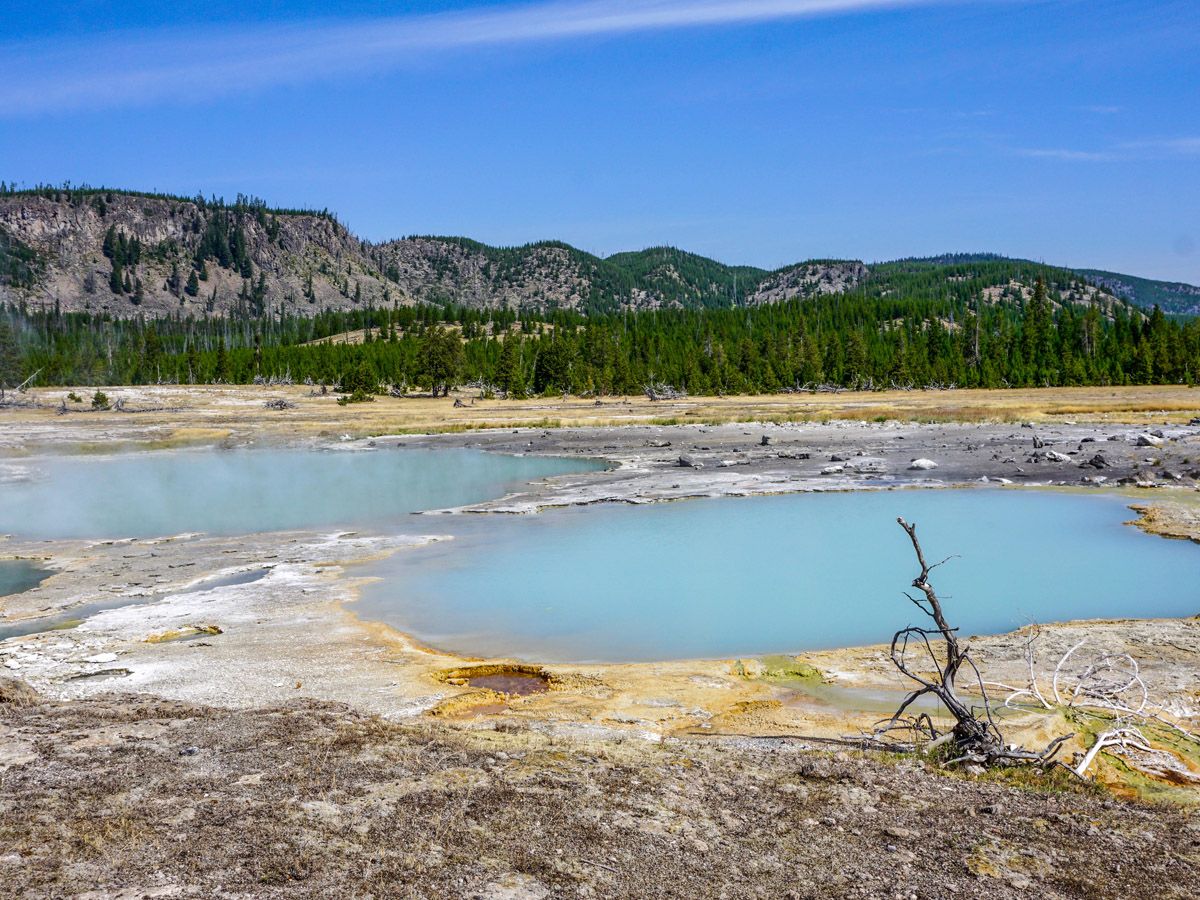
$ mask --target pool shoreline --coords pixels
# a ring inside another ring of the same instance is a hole
[[[0,665],[52,697],[71,700],[117,690],[239,708],[285,703],[300,697],[343,703],[396,720],[431,716],[468,728],[523,727],[569,738],[664,740],[690,734],[840,736],[870,727],[879,715],[797,701],[796,692],[757,658],[683,660],[620,664],[553,664],[460,657],[423,644],[401,630],[360,617],[355,607],[364,578],[356,563],[399,552],[419,552],[419,545],[438,536],[438,515],[416,515],[405,523],[406,535],[295,531],[226,538],[198,535],[118,541],[0,541],[0,555],[52,557],[58,572],[44,582],[34,605],[6,597],[0,608],[17,615],[59,610],[110,591],[176,590],[192,571],[208,574],[270,566],[273,574],[257,582],[102,613],[77,628],[0,642]],[[958,426],[857,423],[781,426],[755,423],[729,426],[631,426],[619,428],[497,430],[438,436],[379,436],[329,445],[382,453],[405,447],[467,447],[495,452],[607,459],[614,467],[584,475],[562,475],[456,513],[531,513],[540,508],[608,502],[657,503],[699,496],[744,496],[806,489],[854,490],[878,475],[820,474],[832,455],[868,454],[890,460],[893,480],[875,489],[972,487],[994,474],[1033,435],[1015,425]],[[1046,656],[1080,639],[1144,654],[1146,646],[1156,649],[1146,668],[1161,688],[1184,697],[1200,661],[1200,619],[1132,619],[1073,622],[1042,626]],[[1174,485],[1155,490],[1063,486],[1063,478],[1079,478],[1078,465],[1039,463],[1035,487],[1107,493],[1147,502],[1156,512],[1135,519],[1142,531],[1200,538],[1196,517],[1200,493]],[[835,687],[903,689],[881,644],[807,652],[798,659]],[[552,678],[550,691],[512,699],[446,679],[446,673],[472,666],[534,666]],[[1039,438],[1059,443],[1117,433],[1126,438],[1102,448],[1127,472],[1140,467],[1134,437],[1148,426],[1100,424],[1040,426]],[[1020,680],[1024,663],[1021,631],[972,639],[992,678]],[[1198,457],[1198,429],[1179,429],[1168,451]],[[910,470],[900,464],[919,454],[939,460],[938,470]],[[181,642],[169,636],[200,625],[221,631]],[[696,451],[704,468],[679,466],[694,444],[711,448]]]
[[[514,665],[527,661],[465,658],[422,643],[392,626],[360,618],[354,607],[362,583],[354,563],[403,550],[431,536],[386,539],[375,536],[294,532],[225,539],[204,536],[116,541],[36,542],[37,556],[77,558],[45,583],[72,582],[78,599],[79,573],[100,558],[146,546],[176,548],[197,544],[208,558],[242,556],[248,567],[300,548],[302,572],[292,572],[299,623],[270,601],[275,579],[228,590],[233,596],[202,611],[165,602],[122,617],[103,615],[69,635],[84,638],[85,648],[51,648],[68,637],[63,631],[16,641],[47,645],[9,650],[13,641],[0,644],[0,654],[17,661],[17,673],[53,696],[84,696],[103,690],[146,690],[155,694],[239,706],[299,696],[316,696],[403,718],[419,714],[454,715],[497,698],[438,680],[438,673],[469,664]],[[784,688],[759,674],[755,658],[543,666],[558,677],[557,689],[504,704],[504,711],[483,721],[519,718],[553,728],[655,738],[698,728],[778,731]],[[680,483],[680,476],[706,474],[706,470],[661,465],[662,448],[648,445],[647,429],[624,430],[625,448],[612,452],[614,429],[555,443],[539,431],[539,446],[513,447],[511,433],[469,433],[456,436],[373,438],[374,444],[477,446],[490,451],[602,457],[615,466],[585,475],[559,475],[523,490],[458,512],[529,512],[549,506],[608,502],[607,494],[625,493],[624,502],[653,503],[686,498],[661,487]],[[183,665],[172,644],[146,644],[145,638],[174,624],[221,623],[222,616],[232,618],[220,635],[195,643],[221,647],[224,665],[239,657],[238,677],[219,683],[203,666]],[[864,688],[895,688],[902,684],[881,660],[880,646],[827,649],[801,655],[834,682]],[[1186,515],[1169,516],[1169,509],[1189,510],[1194,493],[1168,489],[1157,492],[1153,524],[1143,514],[1135,521],[1145,530],[1190,529]],[[692,481],[687,496],[738,496],[745,493],[772,493],[773,479],[758,479],[750,492],[742,482],[718,478]],[[1195,628],[1189,619],[1134,620],[1141,641],[1160,630],[1189,645]],[[1104,621],[1044,626],[1052,632],[1086,632],[1098,640],[1113,640],[1130,626]],[[65,673],[110,668],[114,662],[85,662],[111,655],[133,674],[83,683],[65,680]],[[807,711],[802,723],[806,731],[841,733],[850,723],[845,715]],[[977,478],[933,481],[920,472],[883,487],[967,487],[979,485]],[[822,490],[854,490],[854,482],[818,476],[805,480],[792,475],[787,492],[803,490],[813,482]],[[828,427],[836,443],[853,445],[876,430],[873,426]],[[909,437],[943,438],[945,426],[905,426]],[[437,516],[413,516],[414,532],[427,533]],[[1012,642],[1010,634],[978,638],[984,647]],[[35,551],[9,541],[0,544],[0,553]],[[741,440],[750,426],[731,426]],[[1122,497],[1146,497],[1146,493],[1121,491]],[[46,651],[48,665],[37,665],[36,658]],[[516,434],[517,442],[529,444],[528,434]],[[905,450],[924,450],[916,439]],[[354,677],[329,678],[330,670]],[[696,427],[675,430],[691,437]],[[243,605],[235,613],[228,600]],[[714,466],[707,474],[725,474]]]

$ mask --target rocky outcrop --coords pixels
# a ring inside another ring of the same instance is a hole
[[[260,201],[241,198],[235,203],[105,190],[44,188],[33,191],[0,193],[0,302],[100,313],[115,317],[283,313],[304,316],[322,311],[426,303],[538,312],[559,308],[584,313],[764,305],[864,290],[888,296],[886,267],[845,260],[812,260],[772,271],[746,266],[731,266],[671,247],[655,247],[601,258],[560,242],[548,241],[516,247],[496,247],[459,237],[412,236],[376,244],[360,239],[327,212],[269,209]],[[1075,278],[1051,302],[1096,305],[1109,317],[1123,302],[1110,293]],[[985,303],[1020,303],[1032,296],[1032,279],[1012,280],[1006,272],[1003,281],[976,287]],[[935,289],[947,289],[968,276],[942,273]]]
[[[497,249],[465,240],[427,237],[414,237],[387,242],[372,249],[373,257],[386,277],[408,297],[434,302],[452,302],[482,308],[545,309],[550,307],[576,309],[584,307],[591,296],[593,286],[586,263],[587,255],[561,244],[537,244],[512,250]]]
[[[812,261],[780,270],[767,276],[746,299],[747,304],[756,305],[780,302],[797,298],[843,293],[857,287],[868,275],[868,268],[860,261],[838,261],[826,262]]]
[[[126,194],[65,192],[59,195],[19,194],[0,197],[0,236],[34,256],[32,279],[0,279],[0,302],[55,305],[65,311],[86,310],[116,316],[223,313],[254,305],[301,315],[368,302],[379,304],[401,293],[380,275],[362,243],[328,214],[278,214],[255,206],[220,206],[205,202]],[[242,242],[248,265],[221,265],[215,257],[208,260],[189,290],[189,280],[203,239],[218,223]],[[108,234],[136,243],[137,249],[121,268],[121,276],[128,276],[128,289],[113,290],[114,261],[104,250]]]
[[[370,306],[453,303],[478,308],[525,310],[567,309],[583,312],[714,306],[734,302],[754,305],[849,290],[866,278],[867,268],[859,262],[810,262],[771,273],[749,267],[732,267],[666,246],[601,258],[555,241],[498,249],[465,238],[416,236],[378,243],[361,240],[326,212],[269,209],[258,200],[232,203],[104,190],[44,189],[0,195],[0,301],[106,314],[116,317],[281,312],[297,315]],[[129,253],[113,252],[113,241],[128,243]]]

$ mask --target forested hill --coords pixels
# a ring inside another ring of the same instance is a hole
[[[1092,282],[1101,285],[1118,296],[1138,306],[1149,309],[1158,306],[1166,313],[1177,316],[1200,316],[1200,286],[1176,282],[1166,282],[1100,270],[1084,269],[1078,271]]]
[[[1104,270],[1072,267],[1071,271],[1133,305],[1149,310],[1157,306],[1166,314],[1179,317],[1200,316],[1200,285],[1151,279]],[[944,266],[978,262],[992,262],[1005,261],[1035,264],[1028,260],[1018,260],[988,253],[954,253],[939,256],[898,261],[914,265]]]
[[[601,258],[557,241],[501,249],[458,237],[415,236],[376,244],[357,238],[328,211],[274,209],[250,197],[227,202],[102,189],[52,188],[16,191],[0,187],[0,303],[23,308],[96,313],[110,317],[310,317],[325,312],[407,307],[421,304],[536,313],[565,310],[588,315],[621,311],[753,307],[792,300],[860,292],[877,296],[961,297],[971,290],[988,303],[1028,296],[1038,272],[1045,272],[1067,298],[1098,303],[1108,314],[1121,297],[1139,305],[1149,298],[1175,313],[1184,309],[1173,300],[1189,288],[1107,273],[1078,274],[1030,262],[985,255],[962,255],[870,265],[848,260],[811,260],[772,271],[723,263],[665,246]]]
[[[452,303],[473,308],[531,311],[570,310],[583,313],[670,308],[728,307],[840,292],[857,285],[867,274],[860,262],[814,261],[772,272],[750,267],[735,267],[667,247],[601,258],[559,242],[542,242],[514,248],[497,248],[459,237],[415,236],[376,244],[359,239],[327,211],[273,209],[257,199],[240,197],[234,202],[96,189],[41,188],[19,191],[0,189],[0,302],[100,313],[115,317],[285,314],[306,317],[325,311]]]
[[[277,380],[332,385],[360,400],[379,392],[440,389],[467,383],[485,396],[571,393],[589,395],[684,391],[694,394],[771,392],[834,385],[865,390],[889,387],[977,387],[1196,382],[1200,373],[1200,317],[1176,322],[1157,310],[1147,316],[1063,271],[1006,261],[955,264],[894,263],[845,293],[801,297],[748,307],[581,313],[561,309],[544,314],[448,305],[368,306],[301,317],[269,310],[265,315],[137,317],[119,320],[102,314],[0,305],[0,389],[29,379],[40,385],[95,385],[161,383],[241,383]]]

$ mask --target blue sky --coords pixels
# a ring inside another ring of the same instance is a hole
[[[772,267],[811,257],[889,258],[942,252],[984,250],[1200,283],[1200,5],[1194,0],[621,0],[524,3],[277,0],[193,3],[6,0],[0,7],[0,178],[28,183],[65,180],[178,193],[256,194],[279,206],[330,207],[358,234],[378,240],[414,233],[464,234],[498,245],[555,237],[602,254],[667,242],[726,261]]]

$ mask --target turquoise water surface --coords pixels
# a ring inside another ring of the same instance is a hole
[[[30,480],[0,483],[0,532],[43,538],[147,537],[192,532],[232,535],[277,530],[340,528],[398,530],[399,522],[413,512],[471,504],[505,495],[525,482],[554,475],[605,468],[605,464],[596,460],[504,455],[471,450],[414,450],[389,448],[372,451],[256,450],[135,453],[106,457],[58,457],[28,463]]]
[[[94,458],[67,457],[29,462],[27,480],[0,483],[0,530],[29,538],[121,538],[196,532],[232,535],[289,529],[348,529],[379,533],[453,533],[457,539],[364,565],[379,581],[367,588],[356,610],[363,618],[383,620],[436,646],[466,654],[550,661],[623,661],[777,653],[887,641],[895,630],[921,618],[902,593],[916,573],[911,548],[894,519],[916,521],[929,558],[958,555],[934,574],[951,619],[966,633],[1004,631],[1028,622],[1090,617],[1195,615],[1200,612],[1200,546],[1146,535],[1121,523],[1133,516],[1120,496],[1031,490],[894,490],[691,501],[650,505],[599,505],[524,516],[474,515],[413,519],[412,512],[481,502],[545,477],[605,467],[599,460],[509,456],[466,450],[381,449],[370,451],[259,450],[140,453]],[[44,574],[35,565],[0,563],[0,593],[31,588]]]
[[[51,574],[52,571],[27,560],[0,560],[0,597],[25,591],[37,586],[42,581]]]
[[[369,588],[355,610],[361,617],[385,621],[433,645],[466,654],[552,661],[622,661],[760,654],[888,641],[896,629],[921,620],[919,612],[902,594],[917,573],[909,540],[895,522],[897,515],[916,523],[929,559],[958,554],[933,575],[949,616],[966,634],[1004,631],[1034,620],[1044,622],[1085,617],[1194,615],[1200,612],[1200,546],[1144,534],[1121,523],[1133,517],[1120,497],[1023,490],[974,489],[814,494],[692,501],[636,507],[609,505],[515,517],[463,517],[438,521],[459,535],[455,541],[400,554],[366,568],[383,579]]]

